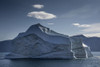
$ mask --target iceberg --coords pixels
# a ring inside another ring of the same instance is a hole
[[[32,25],[26,32],[20,33],[19,34],[16,38],[12,40],[12,49],[11,53],[5,56],[5,58],[11,59],[18,58],[36,58],[40,59],[38,58],[42,59],[40,58],[45,59],[69,59],[84,58],[92,57],[93,55],[91,53],[90,49],[87,45],[83,44],[80,38],[76,37],[72,36],[74,37],[69,37],[68,35],[64,35],[56,32],[46,27],[41,25],[42,24],[34,24],[36,25]]]

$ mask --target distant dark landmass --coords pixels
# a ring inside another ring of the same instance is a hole
[[[100,51],[100,38],[98,37],[86,37],[83,35],[78,35],[75,37],[80,37],[82,39],[83,43],[89,46],[92,52],[93,51]]]

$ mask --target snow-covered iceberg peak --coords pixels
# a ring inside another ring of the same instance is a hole
[[[17,38],[25,36],[31,34],[35,34],[39,37],[45,41],[52,43],[59,44],[69,44],[70,43],[69,38],[66,34],[66,36],[61,34],[49,29],[49,28],[46,27],[41,25],[42,24],[37,24],[30,26],[28,30],[26,32],[22,33],[20,33],[17,37]]]
[[[34,25],[33,25],[29,27],[29,29],[25,32],[29,33],[30,32],[34,32],[35,33],[37,31],[42,31],[40,32],[45,33],[49,35],[57,35],[55,36],[59,35],[60,36],[64,36],[64,35],[56,32],[52,30],[51,29],[44,26],[39,23]],[[66,34],[65,36],[67,36]]]
[[[41,25],[42,24],[37,24],[30,26],[28,30],[25,32],[21,33],[14,39],[12,41],[13,46],[12,46],[13,48],[11,54],[7,55],[6,58],[20,58],[20,56],[24,58],[47,58],[56,59],[54,58],[66,59],[81,58],[87,58],[87,56],[90,57],[90,54],[92,56],[89,48],[85,47],[84,46],[82,43],[81,39],[80,38],[72,37],[67,36],[69,35],[64,35],[56,32],[46,27]]]

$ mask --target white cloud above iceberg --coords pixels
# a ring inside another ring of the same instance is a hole
[[[100,33],[88,33],[83,35],[86,35],[84,36],[91,37],[100,37]]]
[[[48,25],[54,25],[54,23],[49,22]]]
[[[34,12],[29,12],[27,16],[30,17],[32,17],[38,19],[44,20],[56,18],[56,15],[52,14],[53,13],[48,13],[44,11],[32,11]]]
[[[38,4],[34,4],[36,5],[31,5],[35,8],[40,9],[44,7],[44,5]]]
[[[73,25],[78,27],[82,27],[87,28],[85,27],[90,27],[92,25],[86,24],[85,24],[73,23]]]
[[[73,25],[80,28],[81,26],[82,28],[81,27],[80,32],[86,36],[93,37],[93,36],[100,37],[100,23],[95,23],[89,24],[85,24],[73,23]]]
[[[91,26],[82,30],[84,32],[100,32],[100,23],[94,23],[89,25],[91,25]]]

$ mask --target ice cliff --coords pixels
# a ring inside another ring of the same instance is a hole
[[[89,47],[83,43],[82,44],[82,40],[78,37],[70,37],[67,35],[65,35],[61,34],[49,29],[50,28],[45,27],[40,24],[36,24],[34,25],[33,25],[25,32],[19,34],[16,38],[12,40],[12,44],[13,44],[12,46],[13,48],[10,54],[6,55],[5,59],[6,58],[12,59],[17,58],[42,58],[47,59],[45,58],[52,59],[63,59],[84,58],[92,57],[92,55]]]

